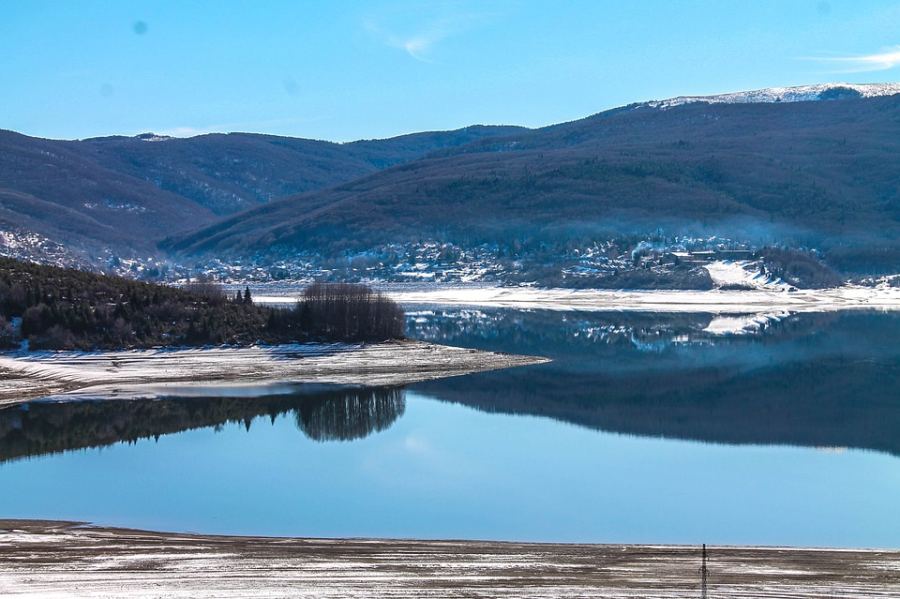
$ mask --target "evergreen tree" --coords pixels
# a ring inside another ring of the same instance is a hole
[[[196,283],[180,288],[21,262],[0,257],[0,345],[18,344],[20,335],[35,349],[90,349],[184,345],[231,344],[302,342],[316,340],[339,341],[374,341],[402,337],[405,319],[399,305],[364,285],[317,283],[307,289],[303,299],[290,309],[254,305],[249,287],[235,293],[234,301],[229,301],[220,286],[208,282]],[[21,319],[21,327],[11,333],[12,319]]]

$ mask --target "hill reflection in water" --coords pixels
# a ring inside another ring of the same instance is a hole
[[[437,310],[412,314],[411,334],[430,340],[491,350],[541,354],[555,359],[550,364],[423,383],[412,388],[417,392],[490,412],[544,416],[598,430],[636,435],[736,444],[778,444],[820,447],[852,447],[900,454],[900,316],[888,313],[841,313],[794,315],[772,323],[757,333],[720,337],[706,331],[712,315],[459,310]]]
[[[255,419],[268,417],[272,423],[280,416],[293,416],[299,430],[315,441],[343,441],[356,440],[386,429],[405,412],[405,394],[402,388],[333,388],[317,386],[298,386],[293,393],[245,397],[239,396],[171,397],[151,399],[78,401],[74,402],[36,402],[0,411],[0,461],[134,441],[205,427],[219,427],[231,423],[241,423],[249,430]]]
[[[434,309],[410,313],[410,334],[414,337],[453,345],[552,357],[553,363],[438,380],[416,385],[411,390],[433,398],[499,414],[541,416],[601,431],[729,444],[768,444],[869,449],[900,455],[900,314],[862,313],[796,315],[772,322],[756,333],[723,337],[708,333],[711,315],[558,312],[501,310]],[[0,461],[151,438],[193,429],[240,423],[248,428],[259,418],[291,417],[305,436],[317,441],[353,441],[390,428],[405,412],[405,391],[400,388],[350,388],[308,385],[277,389],[251,389],[253,397],[223,390],[187,394],[178,390],[161,399],[35,403],[0,411]]]

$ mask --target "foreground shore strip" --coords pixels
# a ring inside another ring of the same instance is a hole
[[[546,597],[667,598],[699,596],[700,551],[698,547],[674,546],[540,544],[459,541],[333,540],[213,536],[150,532],[47,521],[0,520],[0,597],[118,597],[136,599],[155,597],[322,597]],[[896,597],[900,594],[900,551],[876,551],[714,547],[710,549],[710,596],[735,598]]]
[[[404,385],[433,379],[546,362],[545,358],[516,355],[447,346],[418,341],[392,341],[372,344],[302,344],[267,346],[145,350],[114,352],[40,352],[0,355],[0,408],[47,396],[60,400],[74,399],[88,395],[104,396],[113,393],[152,394],[153,388],[165,385],[299,383],[320,383],[375,386]]]

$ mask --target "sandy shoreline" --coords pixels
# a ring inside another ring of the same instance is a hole
[[[544,358],[515,355],[446,346],[418,341],[398,341],[373,344],[305,344],[227,348],[139,350],[118,352],[40,352],[0,355],[0,408],[48,396],[62,400],[94,395],[116,394],[119,398],[131,394],[147,396],[160,387],[220,384],[258,385],[276,383],[320,383],[369,386],[404,385],[433,379],[546,362]]]
[[[464,541],[433,541],[236,537],[151,532],[80,525],[66,522],[0,520],[0,596],[9,597],[120,597],[132,599],[167,597],[359,597],[551,597],[666,598],[699,596],[700,549],[694,546],[599,545]],[[900,592],[900,551],[735,547],[709,547],[710,596],[735,598],[896,597]]]

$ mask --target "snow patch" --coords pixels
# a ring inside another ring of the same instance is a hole
[[[717,261],[704,265],[717,288],[729,285],[739,285],[755,289],[764,289],[784,291],[791,290],[791,286],[779,278],[768,275],[763,271],[762,264],[757,261]]]
[[[755,90],[704,96],[680,96],[668,99],[647,102],[640,105],[664,109],[694,103],[720,104],[781,103],[827,100],[829,93],[838,93],[845,90],[856,94],[860,97],[867,98],[900,94],[900,83],[877,83],[871,84],[829,83],[822,84],[788,87],[773,87]]]
[[[900,311],[900,288],[892,287],[875,288],[849,285],[830,289],[804,289],[789,293],[779,289],[691,291],[687,290],[613,290],[513,287],[452,287],[410,291],[385,289],[387,296],[406,306],[429,305],[558,310],[659,312],[672,313],[700,313],[740,315],[783,312],[792,313],[826,312],[846,310]],[[266,297],[266,301],[284,303],[289,299]]]

